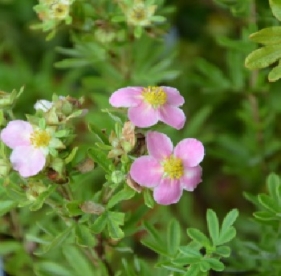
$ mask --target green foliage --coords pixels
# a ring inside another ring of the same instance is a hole
[[[176,220],[172,220],[169,224],[166,239],[166,243],[163,242],[156,230],[152,225],[145,223],[145,227],[151,236],[151,240],[144,240],[142,243],[154,251],[163,256],[158,262],[157,266],[186,275],[203,275],[200,273],[206,273],[210,270],[220,271],[224,271],[224,265],[220,258],[226,258],[230,256],[231,251],[229,246],[224,245],[232,240],[236,235],[236,231],[233,225],[238,215],[237,209],[234,209],[227,214],[222,223],[222,227],[219,227],[219,222],[216,213],[212,210],[208,208],[207,215],[207,222],[210,238],[198,229],[192,228],[187,228],[187,234],[191,240],[187,245],[180,246],[181,236],[180,225]],[[203,254],[202,255],[202,250],[207,253]]]
[[[252,70],[268,67],[278,61],[280,63],[281,54],[281,50],[279,46],[279,41],[280,27],[276,26],[265,28],[251,35],[250,38],[253,41],[265,45],[261,48],[256,50],[249,54],[245,61],[245,66]],[[281,6],[278,0],[271,0],[269,1],[272,12],[277,19],[281,21]],[[270,72],[268,76],[269,81],[272,82],[277,81],[281,76],[281,72],[279,64],[273,68]]]

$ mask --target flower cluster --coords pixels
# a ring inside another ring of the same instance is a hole
[[[202,169],[199,164],[204,159],[204,148],[201,142],[193,138],[184,139],[175,146],[174,150],[171,140],[167,135],[154,131],[148,131],[146,135],[146,144],[149,155],[139,157],[132,163],[129,177],[139,185],[148,188],[152,188],[155,201],[160,204],[166,205],[178,202],[184,190],[192,192],[201,181]],[[133,124],[140,128],[147,128],[156,124],[160,121],[177,129],[183,128],[186,118],[184,113],[179,107],[184,104],[184,99],[176,88],[160,86],[162,87],[132,87],[122,88],[114,92],[109,100],[111,105],[118,108],[123,107],[128,108],[128,117]]]
[[[53,101],[39,100],[34,106],[37,112],[37,116],[28,116],[29,121],[17,120],[10,121],[0,134],[0,138],[2,142],[12,149],[10,160],[13,169],[18,172],[21,176],[26,178],[37,175],[40,172],[47,166],[51,168],[56,168],[58,173],[61,175],[63,171],[62,166],[58,167],[53,165],[59,163],[63,164],[63,160],[58,157],[58,152],[65,149],[70,139],[73,129],[69,123],[70,119],[84,115],[87,111],[80,108],[81,101],[76,100],[70,97],[58,97],[54,96]]]
[[[36,26],[35,27],[41,28],[45,31],[51,30],[55,28],[59,23],[63,21],[67,24],[71,23],[72,19],[70,15],[70,10],[71,6],[75,0],[39,0],[39,4],[34,7],[34,9],[38,15],[42,22],[43,23]]]
[[[157,5],[153,5],[152,2],[154,1],[134,0],[128,0],[130,1],[126,1],[126,4],[120,0],[119,5],[125,17],[126,22],[129,26],[133,26],[135,29],[134,33],[136,37],[140,37],[142,33],[142,28],[145,27],[151,26],[154,22],[161,22],[165,20],[165,18],[161,16],[155,14],[156,8],[157,10]]]

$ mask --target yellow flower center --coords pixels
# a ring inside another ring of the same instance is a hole
[[[167,96],[166,92],[160,87],[150,86],[148,87],[143,89],[142,96],[143,94],[144,101],[148,103],[154,107],[154,108],[158,108],[160,106],[164,105],[167,101]]]
[[[30,140],[32,144],[35,148],[42,147],[47,147],[49,144],[51,137],[49,133],[45,130],[35,130],[31,135]]]
[[[55,19],[63,19],[68,15],[69,11],[69,5],[65,4],[54,4],[52,5],[51,6],[52,14]]]
[[[183,165],[182,160],[173,156],[171,156],[165,160],[163,164],[164,172],[169,178],[174,179],[178,179],[182,177],[184,173],[184,169]]]

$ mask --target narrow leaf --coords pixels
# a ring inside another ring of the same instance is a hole
[[[169,224],[167,236],[168,250],[172,256],[176,254],[180,245],[180,226],[178,221],[174,219],[169,223]]]
[[[234,209],[230,211],[225,217],[223,221],[221,229],[221,233],[226,232],[229,227],[233,225],[239,214],[238,210],[236,209]]]
[[[205,247],[210,247],[211,245],[210,240],[199,230],[194,228],[190,228],[188,229],[187,230],[187,235],[193,240],[197,242]]]
[[[212,238],[213,245],[216,245],[219,238],[219,222],[216,214],[213,210],[209,209],[207,211],[207,219],[208,229],[210,234],[211,240]]]
[[[279,45],[268,45],[270,46],[265,46],[252,52],[252,53],[248,55],[245,61],[245,66],[250,69],[256,69],[263,68],[267,67],[281,58],[281,46]]]

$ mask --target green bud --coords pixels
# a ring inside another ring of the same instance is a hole
[[[27,199],[31,201],[35,201],[38,197],[41,194],[47,190],[46,186],[44,185],[40,182],[31,182],[33,183],[29,183],[26,192]]]
[[[114,171],[113,173],[112,171],[111,177],[111,181],[115,184],[120,184],[123,180],[124,182],[125,177],[124,173],[120,171]]]

